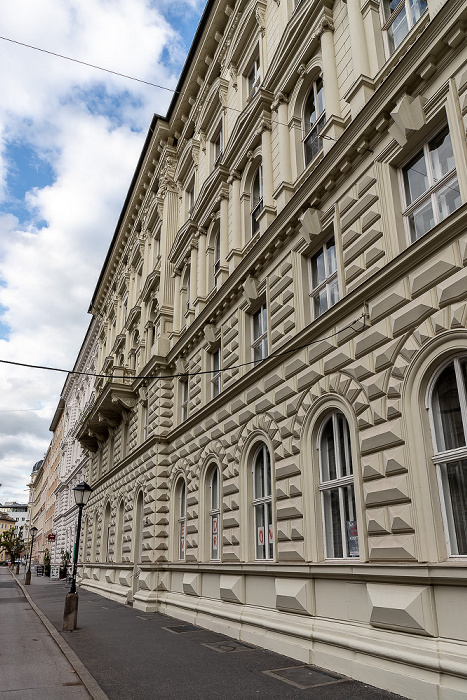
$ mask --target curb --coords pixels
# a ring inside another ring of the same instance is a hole
[[[90,696],[94,700],[110,700],[107,695],[101,688],[97,682],[76,654],[58,632],[48,619],[41,611],[33,601],[22,583],[17,579],[15,574],[10,571],[13,578],[34,611],[68,661],[76,672]]]

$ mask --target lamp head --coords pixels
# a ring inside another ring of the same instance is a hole
[[[85,506],[87,502],[92,491],[92,489],[86,482],[82,482],[78,484],[73,490],[75,501],[78,506]]]

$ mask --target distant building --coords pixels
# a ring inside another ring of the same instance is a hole
[[[18,535],[20,527],[24,528],[23,529],[23,538],[26,530],[27,520],[27,516],[28,504],[19,504],[15,502],[6,502],[3,506],[0,503],[0,508],[6,513],[7,513],[13,517],[15,521],[15,530]]]
[[[84,414],[70,426],[84,451],[76,458],[77,472],[94,488],[82,522],[82,586],[142,610],[163,612],[420,700],[430,697],[457,700],[467,696],[467,270],[467,6],[463,0],[312,0],[209,0],[166,117],[154,116],[89,309],[99,323],[95,384]],[[65,521],[66,498],[55,516]]]
[[[6,531],[15,529],[16,520],[8,513],[3,510],[0,510],[0,535]],[[8,560],[9,556],[7,552],[1,549],[0,554],[0,564]]]

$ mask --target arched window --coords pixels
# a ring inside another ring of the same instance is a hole
[[[105,508],[104,517],[103,528],[103,532],[102,555],[101,560],[106,562],[110,561],[110,540],[111,518],[111,508],[109,502]]]
[[[260,227],[258,218],[263,208],[263,178],[262,165],[260,165],[257,170],[252,183],[251,192],[251,232],[253,237],[258,232]]]
[[[271,465],[269,450],[263,444],[256,453],[253,463],[253,495],[254,523],[255,551],[256,560],[273,559],[273,545],[274,537],[273,533],[272,504]]]
[[[220,481],[219,468],[215,465],[211,472],[210,483],[210,509],[209,513],[210,525],[210,560],[220,560],[220,545],[219,541],[220,533]]]
[[[346,419],[340,411],[335,411],[327,419],[321,429],[318,442],[319,446],[320,482],[319,488],[321,492],[324,523],[324,531],[325,553],[326,558],[338,558],[359,557],[359,551],[356,511],[355,507],[354,482],[349,427]]]
[[[186,526],[186,485],[184,479],[181,479],[178,485],[177,490],[178,512],[178,556],[179,560],[185,560]]]
[[[123,561],[123,532],[124,510],[124,504],[123,499],[119,505],[117,513],[116,524],[114,547],[114,560],[118,562]]]
[[[324,125],[326,118],[325,114],[324,95],[323,80],[321,76],[312,84],[312,86],[305,104],[303,132],[304,132],[304,145],[305,165],[308,165],[315,157],[322,148],[322,140],[319,135]]]
[[[467,357],[455,359],[442,369],[432,387],[429,406],[435,454],[433,458],[437,471],[448,550],[452,556],[467,555],[467,395],[466,391],[467,373]]]

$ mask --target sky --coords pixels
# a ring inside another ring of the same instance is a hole
[[[72,369],[90,320],[87,310],[154,112],[165,115],[172,93],[21,46],[5,39],[21,42],[154,83],[175,88],[206,0],[40,0],[0,0],[0,169],[0,360]],[[33,464],[44,457],[52,435],[48,430],[67,374],[0,364],[0,505],[8,501],[28,502],[27,486]]]

